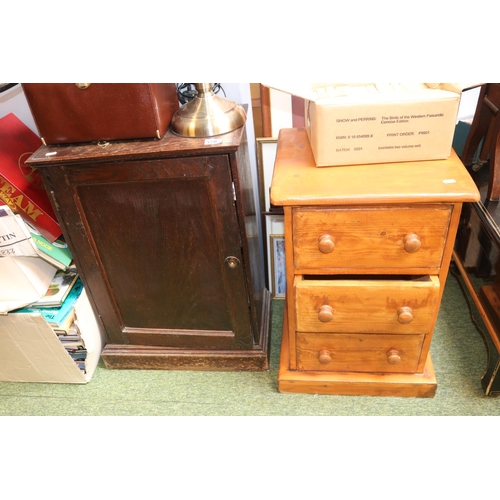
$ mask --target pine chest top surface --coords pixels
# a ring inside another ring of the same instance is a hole
[[[449,158],[443,160],[323,167],[316,167],[305,127],[280,130],[271,191],[271,202],[275,205],[293,206],[308,205],[339,205],[447,202],[453,203],[479,201],[479,192],[473,180],[453,149]]]

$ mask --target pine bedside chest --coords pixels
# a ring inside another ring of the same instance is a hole
[[[287,290],[278,384],[279,392],[384,396],[433,397],[438,387],[429,351],[454,245],[462,204],[479,198],[477,187],[454,151],[447,160],[326,167],[316,167],[305,128],[280,130],[271,194],[272,203],[284,207]]]

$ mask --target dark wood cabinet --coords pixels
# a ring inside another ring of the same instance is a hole
[[[262,244],[258,235],[256,207],[245,132],[243,128],[215,138],[181,138],[168,131],[161,140],[126,141],[109,143],[41,147],[28,161],[39,170],[94,308],[102,323],[107,343],[101,356],[108,368],[251,370],[267,370],[270,311],[270,295],[265,286]]]

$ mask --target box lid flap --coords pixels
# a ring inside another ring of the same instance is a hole
[[[411,93],[413,97],[420,92],[432,90],[448,91],[453,93],[460,94],[462,90],[468,89],[481,85],[478,83],[307,83],[297,82],[287,83],[276,81],[270,83],[262,83],[262,85],[299,97],[313,101],[318,101],[325,98],[350,97],[359,99],[364,97],[372,99],[377,93],[387,97],[392,93]]]
[[[2,277],[0,284],[0,314],[5,314],[10,311],[24,307],[40,299],[46,292],[57,270],[56,268],[39,257],[11,257],[8,256],[0,258],[0,274]]]

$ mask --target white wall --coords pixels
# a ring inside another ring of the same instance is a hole
[[[458,113],[457,121],[470,121],[473,117],[476,110],[477,103],[480,91],[480,86],[463,92],[461,98]]]
[[[258,214],[260,210],[259,186],[256,149],[255,136],[252,108],[250,83],[221,83],[227,98],[236,102],[242,105],[248,104],[247,115],[246,129],[249,148],[249,157],[252,180],[254,187],[254,203]],[[264,232],[262,225],[261,217],[257,215],[256,221],[260,242],[264,237]],[[261,244],[261,259],[264,263],[264,248]],[[220,92],[217,95],[224,98],[224,93]]]
[[[19,84],[1,93],[0,94],[0,118],[12,112],[34,132],[39,135],[30,110],[22,89],[21,85]]]

